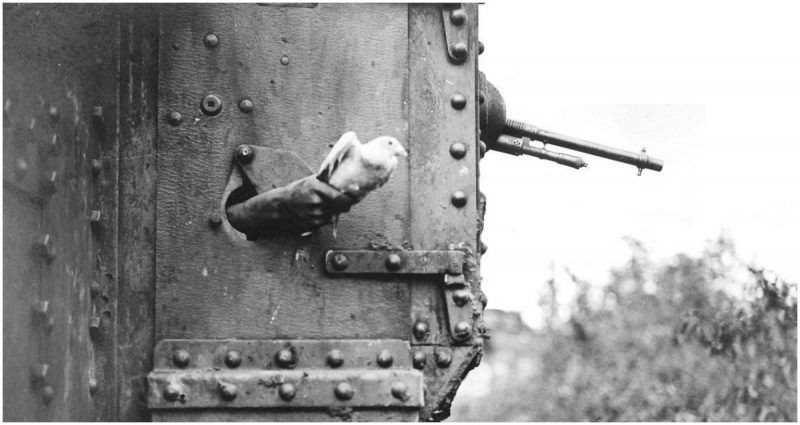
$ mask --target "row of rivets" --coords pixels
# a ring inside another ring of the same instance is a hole
[[[185,399],[182,386],[180,384],[172,382],[167,385],[163,392],[164,399],[172,402]],[[355,395],[355,391],[351,384],[344,382],[337,383],[333,390],[335,397],[342,401],[347,401],[352,399]],[[238,389],[236,385],[228,383],[220,382],[219,387],[220,397],[226,401],[232,401],[238,396]],[[394,382],[389,390],[392,396],[402,401],[406,401],[410,398],[407,385],[402,382]],[[278,394],[281,399],[288,402],[294,399],[296,395],[296,388],[294,384],[290,383],[282,383],[278,388]]]
[[[282,349],[275,354],[275,360],[279,367],[288,369],[292,368],[296,365],[297,359],[293,350],[289,349]],[[179,368],[185,368],[191,363],[191,355],[186,349],[178,349],[173,352],[172,359],[174,365]],[[326,357],[326,362],[329,367],[333,368],[337,368],[343,365],[344,361],[344,357],[341,351],[337,349],[332,349]],[[242,359],[241,353],[235,350],[227,351],[224,361],[226,365],[231,368],[235,368],[241,365]],[[393,363],[393,354],[388,350],[383,349],[376,357],[376,362],[380,367],[387,368],[391,367]],[[45,315],[47,308],[45,303]]]

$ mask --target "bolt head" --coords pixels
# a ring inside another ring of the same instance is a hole
[[[349,265],[349,260],[345,254],[338,253],[331,258],[331,265],[335,270],[340,271],[345,270]]]
[[[49,301],[35,301],[32,306],[34,321],[37,323],[44,323],[47,321],[49,312]]]
[[[391,387],[391,393],[393,397],[404,402],[410,398],[408,394],[408,388],[406,384],[402,382],[394,382]]]
[[[278,388],[278,393],[280,398],[285,401],[289,401],[293,400],[296,395],[296,388],[294,384],[290,383],[282,383]]]
[[[58,176],[56,170],[49,173],[45,173],[40,181],[41,188],[44,193],[52,195],[56,191],[57,187],[57,178]]]
[[[182,116],[179,112],[175,111],[172,111],[168,113],[166,118],[168,123],[173,126],[177,126],[181,124],[182,120]]]
[[[49,405],[52,401],[54,397],[54,390],[52,386],[48,385],[42,388],[41,396],[42,402],[42,403],[46,405]]]
[[[59,111],[57,107],[51,105],[51,106],[48,107],[47,112],[48,116],[54,121],[58,120],[59,116]]]
[[[288,56],[284,55],[283,55],[280,60],[280,63],[283,65],[287,65],[289,64],[289,60]]]
[[[385,267],[390,271],[396,271],[400,269],[402,265],[402,258],[399,254],[395,253],[390,253],[385,262]]]
[[[222,217],[220,213],[218,212],[212,212],[209,216],[209,225],[214,228],[215,228],[220,226],[222,222]]]
[[[207,34],[206,34],[203,41],[206,46],[206,47],[211,48],[217,47],[219,43],[219,39],[217,35],[213,33],[209,33]]]
[[[451,201],[452,205],[458,208],[460,208],[464,207],[467,203],[467,196],[464,192],[459,190],[460,191],[455,191],[451,196]]]
[[[480,251],[481,255],[482,255],[486,253],[488,249],[488,245],[486,244],[482,241],[480,241]]]
[[[179,368],[184,368],[189,365],[191,358],[190,354],[187,350],[183,349],[174,350],[172,359],[175,366]]]
[[[96,393],[99,387],[98,382],[95,378],[90,378],[88,382],[88,388],[90,396],[94,396]]]
[[[341,382],[337,384],[334,390],[334,393],[337,399],[344,401],[352,399],[354,395],[354,389],[349,383],[345,382]]]
[[[163,392],[163,397],[168,401],[173,401],[171,402],[177,401],[180,397],[182,393],[182,388],[179,384],[175,383],[169,383],[166,387]]]
[[[235,350],[231,350],[226,353],[225,360],[226,365],[231,368],[235,368],[239,366],[242,362],[242,357],[240,352]]]
[[[49,369],[49,364],[45,363],[36,363],[30,367],[30,375],[31,381],[34,385],[39,386],[46,384],[48,379]]]
[[[488,149],[488,148],[485,142],[481,141],[479,143],[479,150],[480,158],[483,158]]]
[[[465,289],[460,289],[455,291],[454,291],[452,295],[452,299],[456,305],[460,307],[465,305],[472,299],[472,295],[469,290]]]
[[[461,159],[465,157],[467,152],[467,148],[465,144],[461,142],[454,142],[450,147],[449,151],[451,156],[456,159]]]
[[[55,254],[53,244],[51,238],[49,234],[46,234],[39,237],[33,248],[34,253],[49,262],[54,258]]]
[[[451,46],[451,52],[455,59],[462,61],[466,59],[468,55],[468,49],[466,43],[462,42],[458,42]]]
[[[444,368],[449,367],[452,361],[452,355],[447,351],[441,350],[436,353],[436,363],[438,367]]]
[[[234,400],[236,398],[238,391],[237,387],[235,385],[227,383],[220,383],[219,387],[220,395],[223,400],[230,401]]]
[[[417,351],[413,353],[412,358],[412,363],[414,368],[419,370],[424,369],[426,362],[426,356],[424,352],[420,351]]]
[[[239,108],[241,112],[247,113],[251,113],[254,109],[254,103],[249,99],[242,99],[239,103]]]
[[[472,328],[470,324],[465,321],[461,321],[456,324],[454,328],[454,338],[458,341],[463,341],[469,338],[472,334]]]
[[[246,145],[240,145],[237,149],[236,154],[236,158],[239,163],[244,165],[249,164],[253,160],[255,155],[255,151],[250,146]]]
[[[460,26],[466,22],[467,18],[467,14],[463,8],[459,8],[451,11],[450,14],[450,20],[453,25]]]
[[[480,40],[478,43],[478,47],[479,55],[483,53],[484,51],[484,45]]]
[[[390,368],[393,363],[393,356],[389,350],[382,350],[378,355],[376,360],[378,365],[383,368]]]
[[[19,178],[23,177],[27,172],[29,168],[28,162],[23,158],[17,158],[16,163],[16,168],[15,168],[18,179]]]
[[[344,357],[341,351],[337,349],[332,349],[328,354],[326,358],[326,362],[330,368],[336,368],[341,367],[344,361]]]
[[[282,368],[293,368],[297,361],[295,354],[291,348],[287,348],[279,351],[275,354],[275,360],[278,366]]]
[[[90,337],[93,341],[97,341],[101,336],[101,318],[98,316],[92,316],[89,321],[89,331]]]
[[[203,98],[200,107],[201,111],[205,114],[209,116],[215,116],[221,111],[222,107],[222,102],[218,96],[210,94]]]
[[[454,109],[459,110],[463,110],[466,105],[467,101],[466,97],[462,94],[459,93],[455,94],[451,97],[451,105]]]
[[[427,323],[423,321],[417,321],[414,325],[412,330],[414,337],[418,340],[423,340],[427,338],[429,333],[429,329]]]
[[[102,169],[102,161],[97,159],[93,159],[91,162],[91,167],[93,176],[98,176]]]

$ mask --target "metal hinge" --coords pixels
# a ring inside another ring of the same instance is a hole
[[[467,257],[465,252],[456,250],[440,251],[408,251],[328,250],[325,257],[326,271],[331,274],[423,274],[443,275],[443,285],[451,337],[458,343],[467,343],[473,337],[474,331],[472,324],[472,293],[468,282],[463,275],[463,265]]]

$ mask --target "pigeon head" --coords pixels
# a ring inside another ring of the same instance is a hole
[[[392,153],[394,157],[395,156],[400,156],[407,157],[407,153],[401,143],[396,139],[392,137],[388,136],[380,136],[369,143],[371,144],[375,144],[385,150]]]

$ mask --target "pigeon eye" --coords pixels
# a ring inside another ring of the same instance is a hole
[[[391,145],[394,143],[391,141],[389,141],[388,144]]]

